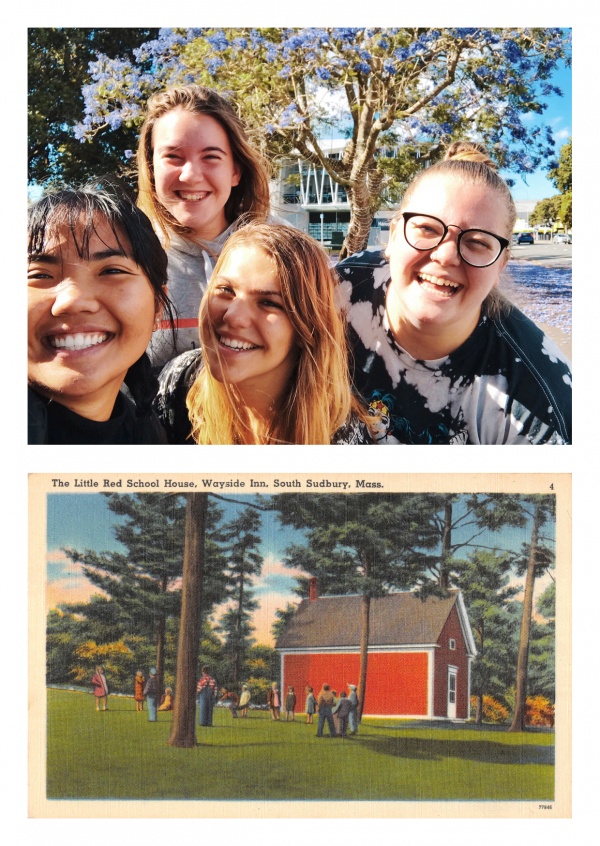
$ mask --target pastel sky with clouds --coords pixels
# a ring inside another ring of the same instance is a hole
[[[60,603],[87,602],[93,593],[99,593],[98,589],[89,582],[78,565],[70,561],[62,551],[66,546],[81,551],[91,549],[97,552],[126,550],[115,540],[112,527],[121,519],[109,510],[106,498],[98,493],[48,494],[47,543],[47,574],[46,601],[48,610]],[[255,637],[258,642],[272,644],[271,628],[277,610],[285,608],[288,602],[295,602],[299,599],[293,591],[297,577],[303,575],[302,571],[284,566],[285,550],[290,544],[300,542],[303,533],[281,526],[274,511],[261,512],[262,521],[260,553],[264,561],[261,575],[254,581],[253,594],[259,606],[254,615]],[[478,541],[484,545],[516,549],[528,539],[529,527],[520,530],[511,529],[493,536],[482,536]],[[242,505],[220,501],[218,506],[223,507],[226,521],[251,501],[261,501],[256,497],[235,495]],[[537,584],[538,595],[548,582],[548,576]],[[214,613],[217,618],[224,608],[218,608]]]

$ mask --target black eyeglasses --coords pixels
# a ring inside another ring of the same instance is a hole
[[[495,262],[509,245],[508,240],[496,234],[480,229],[468,229],[464,230],[453,224],[447,224],[435,217],[418,213],[403,212],[405,239],[410,246],[419,251],[426,251],[434,249],[443,241],[451,227],[461,230],[457,240],[457,249],[460,256],[465,262],[471,266],[480,268],[489,266]]]

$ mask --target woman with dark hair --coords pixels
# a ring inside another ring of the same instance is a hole
[[[78,190],[63,190],[46,196],[28,208],[28,342],[29,444],[113,444],[166,443],[164,433],[151,407],[158,386],[145,351],[156,319],[172,315],[165,287],[167,257],[146,215],[127,198],[116,191],[89,186]],[[128,395],[120,390],[125,383]]]
[[[568,362],[552,340],[498,292],[497,287],[508,258],[516,211],[510,192],[481,145],[458,141],[448,149],[445,160],[420,172],[407,189],[392,225],[388,248],[385,253],[364,251],[339,263],[342,296],[350,330],[355,383],[369,409],[375,443],[438,444],[568,444],[571,439],[571,376]]]
[[[269,211],[269,189],[266,163],[248,143],[244,127],[231,103],[215,91],[195,84],[167,89],[152,96],[148,101],[146,118],[141,131],[138,152],[139,193],[138,204],[151,219],[167,250],[169,295],[176,309],[176,321],[172,323],[162,321],[153,336],[149,352],[154,366],[162,366],[175,355],[199,347],[197,316],[200,302],[224,243],[238,225],[239,220],[265,220]],[[176,351],[171,344],[171,328],[176,330]]]

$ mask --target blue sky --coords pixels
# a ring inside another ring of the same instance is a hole
[[[79,566],[69,561],[62,551],[62,547],[71,547],[78,550],[91,549],[96,552],[126,550],[115,540],[112,527],[121,519],[108,509],[107,499],[100,494],[48,494],[47,502],[47,607],[54,607],[57,603],[86,601],[95,588],[87,581]],[[286,547],[292,543],[301,542],[302,533],[281,525],[273,512],[262,512],[262,541],[260,552],[264,559],[263,571],[254,588],[254,594],[259,604],[254,621],[259,642],[269,642],[271,625],[275,618],[276,609],[284,608],[289,601],[297,601],[293,588],[300,573],[284,566],[283,559]],[[528,538],[530,526],[520,529],[508,529],[494,535],[483,535],[477,540],[483,545],[499,547],[505,549],[518,549]],[[218,505],[224,509],[224,521],[230,519],[245,506],[220,501]],[[253,497],[235,495],[243,503],[257,500]],[[457,531],[454,536],[455,540],[464,540],[466,536]]]
[[[552,83],[561,89],[563,93],[562,98],[555,95],[544,100],[548,106],[541,116],[532,115],[530,119],[532,125],[536,123],[542,123],[552,128],[557,152],[557,158],[561,147],[568,141],[572,134],[572,69],[562,65],[552,78]],[[544,171],[540,169],[532,175],[527,177],[527,183],[518,175],[502,172],[503,177],[511,176],[515,181],[515,185],[511,190],[515,200],[537,200],[552,196],[558,193],[556,188],[547,178]]]

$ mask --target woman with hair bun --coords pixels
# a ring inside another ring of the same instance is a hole
[[[260,155],[250,147],[241,121],[230,102],[213,90],[195,85],[169,88],[152,96],[148,101],[146,118],[141,131],[138,152],[139,205],[152,221],[163,242],[168,255],[168,292],[176,310],[176,322],[163,321],[153,336],[149,352],[153,365],[159,367],[178,354],[199,347],[197,315],[201,298],[224,243],[237,226],[241,215],[246,220],[265,220],[269,211],[269,189],[266,165]],[[175,329],[175,349],[171,336]]]
[[[336,278],[323,248],[307,235],[290,226],[264,223],[251,223],[238,229],[225,243],[200,308],[199,321],[202,349],[182,354],[166,366],[161,374],[157,409],[172,443],[227,444],[369,444],[359,404],[351,392],[344,321],[337,308]]]
[[[459,141],[449,148],[444,160],[420,172],[407,189],[391,228],[389,244],[385,252],[362,252],[338,264],[353,353],[355,386],[363,397],[373,422],[370,426],[376,443],[437,444],[566,444],[571,442],[571,376],[568,363],[554,342],[496,290],[508,258],[516,211],[510,192],[481,145]]]

